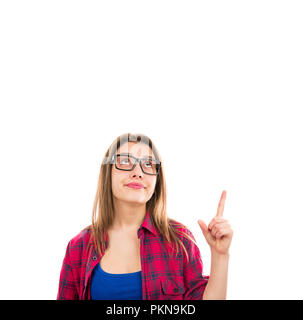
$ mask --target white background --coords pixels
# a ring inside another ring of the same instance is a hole
[[[202,219],[208,224],[215,214],[222,190],[227,191],[224,215],[235,232],[231,243],[227,299],[303,299],[302,221],[303,210],[302,199],[302,163],[303,13],[303,6],[301,1],[89,1],[40,1],[0,1],[0,131],[1,147],[0,168],[1,258],[0,269],[0,299],[56,299],[62,262],[68,241],[91,223],[91,214],[101,161],[106,150],[117,136],[126,132],[146,134],[152,139],[162,156],[167,184],[169,216],[187,225],[193,233],[199,245],[206,275],[210,273],[210,251],[196,220]]]

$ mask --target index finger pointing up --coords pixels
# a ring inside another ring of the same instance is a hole
[[[222,192],[220,200],[218,205],[217,212],[216,216],[218,217],[222,217],[223,215],[224,207],[226,196],[226,192],[224,189],[223,192]]]

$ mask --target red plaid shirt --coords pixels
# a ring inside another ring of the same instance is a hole
[[[188,252],[189,258],[188,262],[182,247],[182,254],[175,255],[171,248],[167,244],[162,236],[154,225],[147,210],[144,220],[138,230],[138,237],[140,241],[141,268],[142,274],[142,300],[201,300],[206,286],[208,282],[209,276],[202,276],[203,266],[199,249],[195,244],[184,236],[180,235],[182,241]],[[90,241],[90,231],[85,229],[69,241],[67,247],[60,274],[59,285],[57,300],[91,300],[91,295],[90,291],[92,271],[100,261],[104,253],[99,257],[92,239]],[[180,225],[180,229],[188,234],[195,240],[194,235],[187,229]]]

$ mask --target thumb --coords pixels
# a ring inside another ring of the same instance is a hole
[[[199,218],[198,223],[202,231],[205,238],[207,239],[207,236],[209,232],[208,229],[207,225],[200,219]]]

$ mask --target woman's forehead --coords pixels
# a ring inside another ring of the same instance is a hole
[[[147,145],[143,143],[131,143],[129,142],[124,144],[118,148],[117,153],[127,153],[137,157],[144,157],[153,156],[153,154],[151,148]]]

